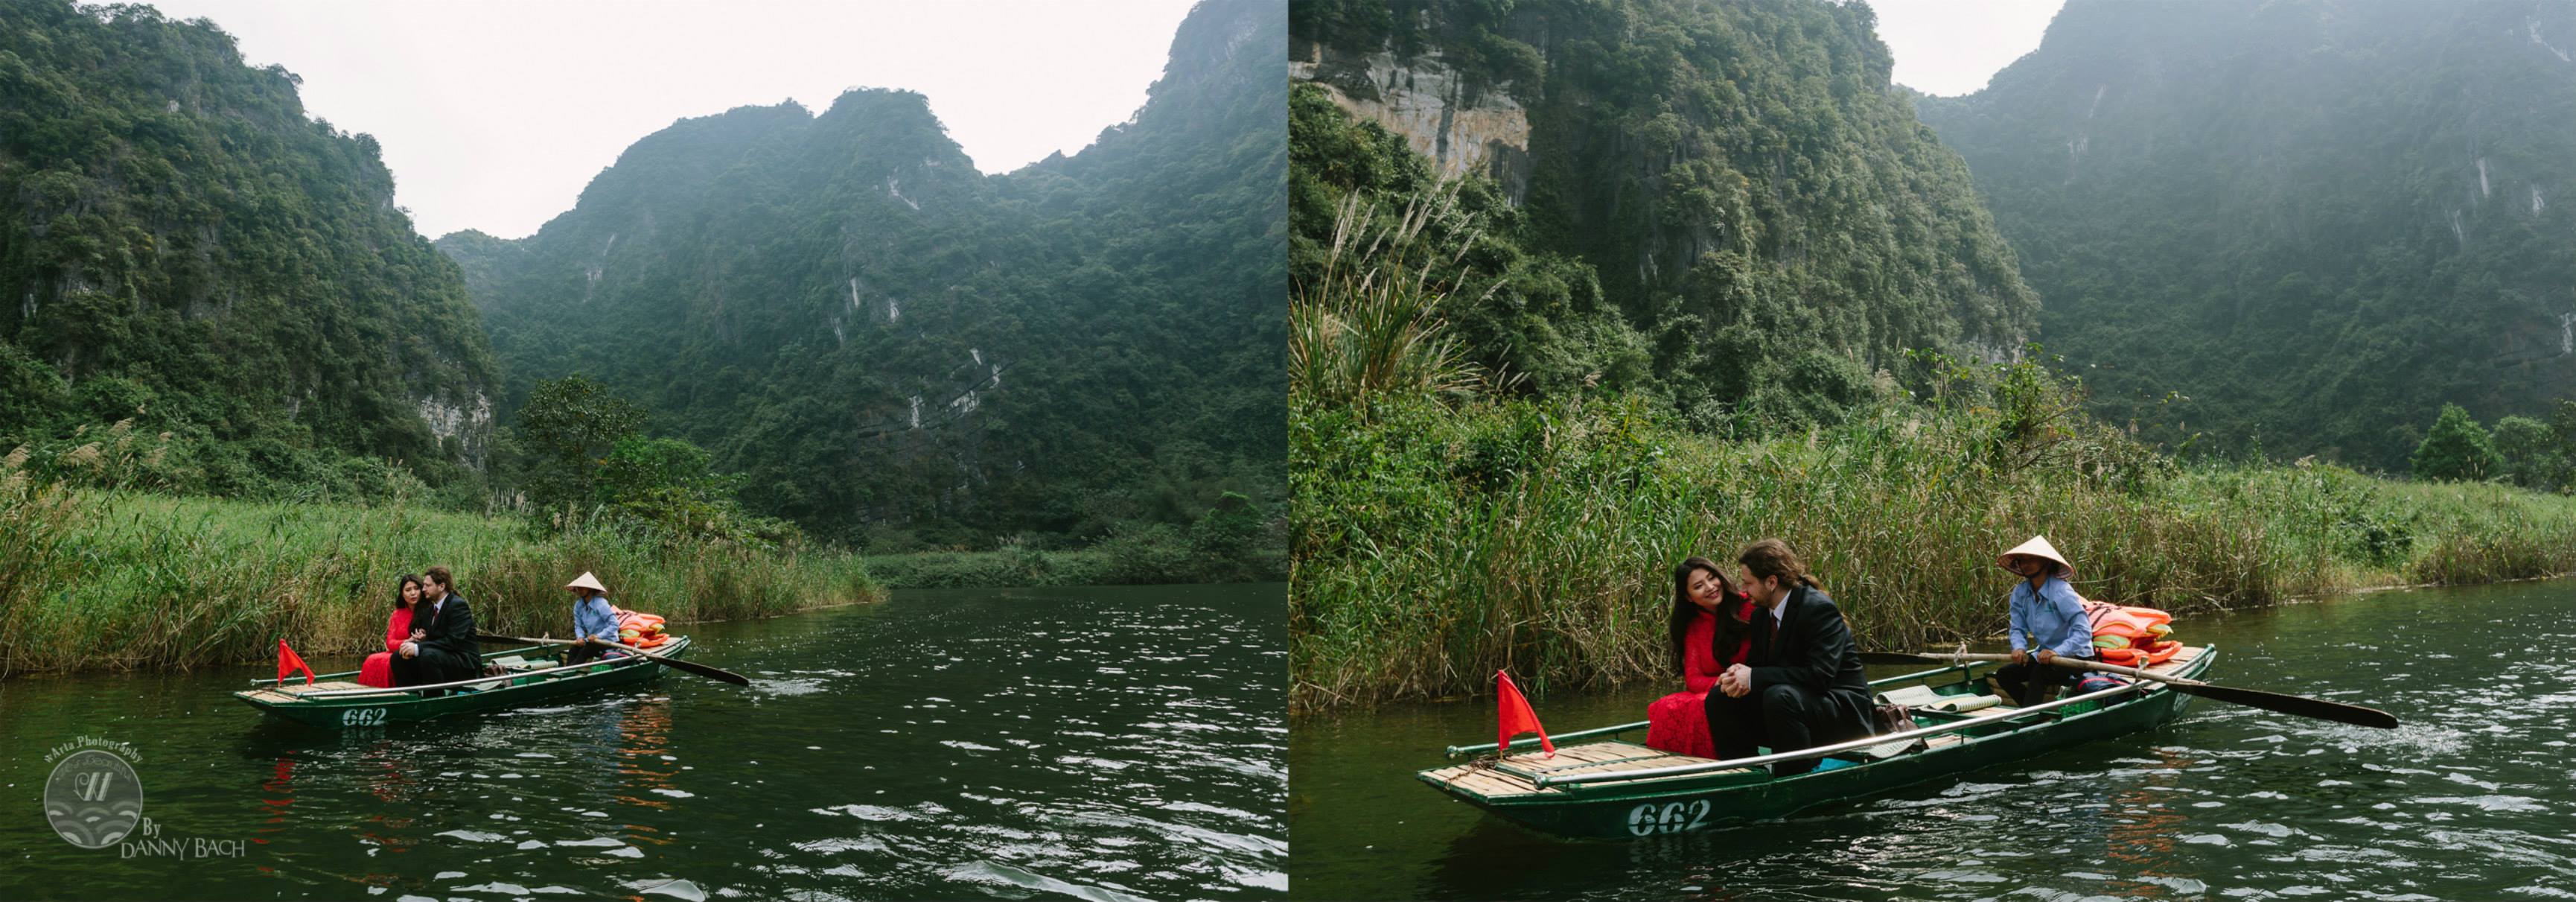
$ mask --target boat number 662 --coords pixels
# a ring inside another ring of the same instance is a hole
[[[345,711],[342,716],[343,726],[370,726],[384,724],[386,712],[386,708],[356,708]]]
[[[1638,805],[1630,811],[1627,818],[1628,828],[1632,834],[1643,837],[1659,833],[1666,834],[1701,829],[1711,809],[1711,803],[1704,799],[1687,803],[1675,802],[1659,805],[1650,803]]]

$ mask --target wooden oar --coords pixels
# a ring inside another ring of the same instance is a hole
[[[623,650],[659,664],[698,675],[741,686],[749,686],[750,682],[747,677],[707,665],[663,656],[629,645],[592,639],[568,640],[506,636],[478,633],[475,640],[482,642],[575,646],[591,644]]]
[[[2096,670],[2165,683],[2183,693],[2256,708],[2367,727],[2393,729],[2400,725],[2394,716],[2378,709],[2300,696],[2211,684],[2130,667],[2055,655],[2050,663],[2064,667]],[[2011,661],[2010,654],[1864,652],[1859,655],[1863,664],[1933,664],[1969,661]]]

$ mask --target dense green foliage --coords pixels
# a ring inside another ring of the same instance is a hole
[[[2203,448],[2291,455],[2316,453],[2364,467],[2399,469],[2446,402],[2479,416],[2544,411],[2549,400],[2576,391],[2569,285],[2576,284],[2576,62],[2576,5],[2546,0],[2465,3],[2238,0],[2180,4],[2071,0],[2039,46],[1973,96],[1919,100],[1922,115],[1963,157],[2045,303],[2040,322],[2046,342],[2087,373],[2097,413],[2171,443],[2204,432]]]
[[[516,461],[517,477],[514,481],[527,495],[529,504],[542,510],[591,503],[599,495],[599,462],[622,440],[640,433],[646,425],[646,412],[594,381],[577,374],[536,384],[517,411],[512,436],[522,454]]]
[[[2476,481],[2505,475],[2505,461],[2488,432],[2457,405],[2446,404],[2410,458],[2411,469],[2418,478],[2440,481]]]
[[[578,371],[648,411],[652,430],[707,448],[713,470],[741,474],[740,498],[753,512],[792,519],[815,537],[884,553],[938,548],[1065,547],[1159,526],[1184,533],[1229,491],[1270,512],[1283,500],[1284,152],[1278,141],[1285,26],[1273,4],[1211,2],[1194,11],[1174,38],[1170,64],[1133,121],[1105,130],[1091,148],[998,177],[979,174],[915,92],[852,90],[819,116],[791,103],[683,121],[638,142],[586,189],[578,205],[522,241],[463,232],[439,243],[463,268],[509,374],[503,402],[525,425],[541,381]]]
[[[1866,5],[1784,0],[1745,3],[1409,0],[1388,5],[1339,1],[1296,4],[1291,41],[1320,60],[1313,78],[1350,96],[1377,96],[1365,58],[1383,51],[1414,67],[1455,69],[1477,91],[1503,92],[1526,109],[1531,131],[1520,207],[1488,178],[1471,178],[1431,240],[1464,254],[1448,270],[1447,317],[1481,363],[1526,377],[1525,388],[1554,395],[1582,388],[1641,392],[1702,428],[1743,421],[1828,423],[1866,403],[1880,370],[1910,385],[1925,377],[1908,350],[1945,349],[2004,356],[2019,346],[2033,322],[2035,301],[1971,189],[1964,164],[1932,138],[1888,79],[1889,58]],[[1320,279],[1340,198],[1422,196],[1431,173],[1396,137],[1340,116],[1321,88],[1303,88],[1292,97],[1292,282]]]
[[[2518,415],[2499,418],[2490,432],[2456,405],[2445,405],[2410,458],[2411,469],[2418,478],[2449,481],[2474,480],[2498,481],[2540,491],[2569,492],[2576,489],[2576,400],[2560,399],[2548,420]]]
[[[509,438],[516,444],[516,483],[524,489],[526,504],[543,527],[559,531],[611,527],[676,546],[737,546],[766,551],[802,543],[799,531],[786,521],[747,514],[736,498],[742,477],[715,471],[711,454],[688,441],[645,433],[646,412],[589,379],[576,375],[538,383],[521,409]]]
[[[480,498],[478,467],[490,429],[483,393],[496,382],[493,360],[457,269],[411,230],[374,141],[305,117],[291,73],[245,65],[231,38],[203,22],[173,23],[146,6],[77,7],[62,0],[0,1],[0,274],[0,443],[81,443],[70,434],[81,425],[130,419],[140,431],[173,433],[161,471],[178,488],[249,497],[382,497],[399,466],[464,499]]]

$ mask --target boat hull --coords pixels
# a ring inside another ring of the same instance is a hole
[[[1864,798],[2074,746],[2149,730],[2177,719],[2189,709],[2194,697],[2159,687],[2125,701],[2062,717],[2036,712],[2032,724],[1865,763],[1782,778],[1744,771],[1621,782],[1576,784],[1533,794],[1487,798],[1456,788],[1455,780],[1437,776],[1455,768],[1429,769],[1417,775],[1423,782],[1511,821],[1536,830],[1568,837],[1626,840],[1697,831],[1732,823],[1780,818],[1808,808]],[[2214,662],[2216,649],[2210,649],[2174,675],[2196,678]]]
[[[588,670],[541,677],[494,678],[516,684],[465,692],[451,691],[431,699],[389,690],[383,693],[318,699],[280,699],[278,693],[259,690],[236,692],[234,696],[272,716],[312,726],[335,729],[367,727],[512,708],[565,697],[644,683],[657,678],[664,666],[639,658],[622,658],[599,664]],[[687,652],[688,640],[682,636],[659,655],[676,658]],[[542,650],[534,648],[485,653],[484,660]],[[316,678],[322,680],[354,676],[355,671]]]

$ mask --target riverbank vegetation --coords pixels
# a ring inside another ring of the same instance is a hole
[[[562,631],[566,608],[558,586],[583,570],[597,573],[620,605],[684,622],[768,616],[821,606],[879,600],[884,591],[850,553],[705,541],[679,541],[630,521],[604,518],[549,523],[513,515],[486,516],[434,509],[396,491],[382,503],[257,502],[161,494],[141,482],[161,447],[120,425],[85,444],[43,455],[23,446],[0,461],[0,675],[31,670],[195,666],[269,660],[281,636],[309,656],[377,651],[398,576],[441,563],[452,568],[484,631],[525,634]]]
[[[1893,395],[1840,425],[1724,436],[1680,430],[1631,400],[1481,399],[1454,407],[1426,398],[1385,397],[1342,409],[1298,403],[1292,416],[1295,576],[1290,597],[1294,704],[1301,708],[1481,692],[1499,667],[1539,691],[1668,677],[1663,624],[1670,597],[1669,568],[1690,554],[1725,560],[1750,540],[1777,535],[1798,548],[1843,607],[1864,647],[1898,649],[1992,636],[2003,628],[2009,578],[1992,565],[1995,554],[2036,533],[2073,555],[2084,596],[2187,612],[2402,583],[2474,583],[2576,571],[2576,499],[2487,483],[2424,484],[2377,478],[2330,464],[2180,463],[2068,411],[2036,428],[2012,392],[2046,385],[2036,363],[1980,368],[1984,383],[1954,383],[1928,404]]]
[[[1016,540],[994,551],[922,552],[865,558],[870,573],[888,588],[941,588],[1259,582],[1283,580],[1288,568],[1283,518],[1240,494],[1228,493],[1185,528],[1157,524],[1120,528],[1103,541],[1079,550],[1047,550]]]

